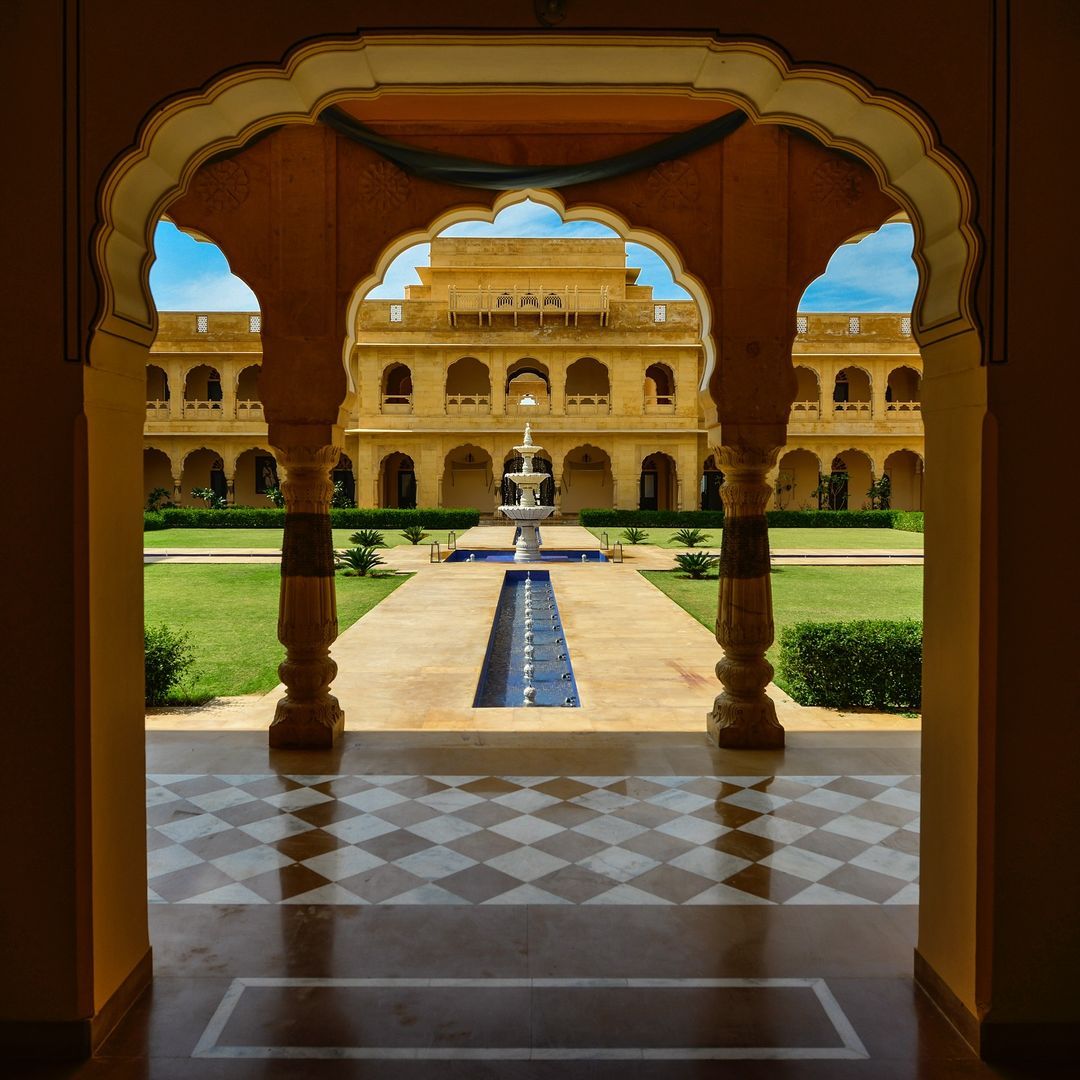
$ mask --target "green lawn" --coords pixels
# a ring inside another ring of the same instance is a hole
[[[283,530],[249,528],[191,529],[184,528],[148,531],[144,533],[144,548],[281,548]],[[399,530],[382,529],[387,548],[410,543]],[[335,529],[332,534],[335,547],[342,548],[348,546],[348,538],[356,529]],[[426,545],[435,540],[446,546],[448,534],[444,531],[430,531],[428,537],[421,543]]]
[[[880,550],[923,550],[923,534],[890,529],[812,528],[775,528],[770,530],[770,545],[775,550],[793,549]],[[685,550],[682,545],[672,542],[672,536],[679,530],[668,528],[646,528],[646,543],[666,548]],[[711,539],[705,546],[719,550],[722,533],[721,529],[707,529],[703,530]],[[591,532],[599,538],[606,531],[611,542],[620,538],[622,528],[591,528]]]
[[[857,567],[796,567],[773,568],[771,576],[777,637],[783,627],[799,621],[843,621],[859,619],[901,619],[922,618],[923,568],[918,566]],[[716,627],[718,579],[694,580],[674,571],[641,571],[642,575],[664,592],[711,631]],[[775,642],[768,654],[769,661],[777,665],[777,649]]]
[[[201,702],[216,696],[264,693],[278,684],[277,666],[285,653],[276,636],[280,572],[278,566],[157,564],[144,567],[145,621],[149,625],[165,624],[189,634],[196,658],[192,676],[174,700],[179,703]],[[336,580],[339,626],[344,631],[412,575],[402,574],[375,578],[338,576]]]

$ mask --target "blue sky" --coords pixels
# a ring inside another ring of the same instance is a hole
[[[825,274],[810,285],[799,308],[804,312],[841,311],[861,312],[910,310],[917,283],[916,269],[911,260],[912,230],[907,224],[887,225],[859,243],[841,246],[831,259]],[[202,311],[257,311],[259,303],[247,285],[231,273],[223,253],[214,245],[193,240],[168,222],[161,222],[155,234],[156,261],[151,269],[150,287],[159,310]],[[563,222],[554,210],[527,200],[504,209],[493,222],[466,222],[448,227],[442,235],[520,237],[613,237],[617,234],[599,222]],[[652,250],[640,244],[627,243],[628,263],[642,270],[638,283],[652,285],[656,299],[685,299],[689,295],[673,281],[668,265]],[[392,262],[382,283],[368,294],[372,298],[401,298],[406,284],[420,283],[414,267],[428,264],[429,244],[420,244],[408,249]]]

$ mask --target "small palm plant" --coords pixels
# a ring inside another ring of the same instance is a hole
[[[620,539],[632,545],[637,545],[645,542],[648,535],[646,531],[640,528],[631,526],[622,531]]]
[[[411,544],[416,545],[428,536],[422,525],[413,525],[407,527],[402,530],[403,535]]]
[[[383,533],[375,529],[363,529],[355,532],[350,535],[349,540],[351,544],[361,547],[376,548],[382,548],[386,547],[385,539]]]
[[[711,542],[711,536],[696,528],[681,528],[672,537],[673,542],[680,544],[688,548],[694,548]]]
[[[709,576],[709,572],[717,561],[717,557],[705,552],[698,551],[682,553],[675,556],[675,563],[693,579],[701,579]]]
[[[346,576],[365,576],[377,566],[385,562],[375,547],[358,546],[340,551],[335,553],[335,565],[337,569],[343,570]]]

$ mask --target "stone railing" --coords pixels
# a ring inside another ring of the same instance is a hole
[[[479,325],[483,325],[485,317],[491,326],[495,315],[512,317],[516,326],[520,315],[537,316],[542,326],[545,317],[561,319],[569,326],[571,319],[576,326],[579,315],[598,315],[601,325],[606,325],[609,311],[609,290],[607,286],[591,287],[568,286],[553,288],[512,287],[504,288],[483,287],[468,289],[450,285],[448,300],[448,315],[450,324],[456,326],[458,315],[476,316]]]
[[[239,399],[236,403],[236,419],[263,422],[264,420],[263,406],[261,401],[246,400],[241,402]]]
[[[413,409],[413,402],[412,395],[382,395],[380,410],[382,414],[405,414],[412,413]]]
[[[446,413],[450,415],[472,415],[489,414],[491,410],[490,394],[451,394],[447,393],[445,401]]]
[[[792,404],[790,419],[792,421],[805,420],[819,420],[821,411],[820,406],[820,401],[816,400],[812,401],[797,401]]]
[[[676,410],[676,398],[674,394],[668,395],[659,395],[646,395],[644,401],[644,411],[646,415],[673,415]]]
[[[547,395],[527,394],[523,395],[514,395],[507,398],[506,405],[507,413],[511,415],[522,415],[526,416],[550,413],[551,409],[550,399]],[[536,404],[521,404],[524,398],[529,399]]]
[[[206,420],[220,420],[223,416],[222,401],[192,400],[185,399],[183,403],[183,414],[185,419]]]
[[[921,401],[892,401],[886,403],[886,413],[921,413]]]
[[[850,401],[846,402],[833,402],[832,407],[834,414],[842,415],[843,419],[870,419],[872,415],[872,405],[870,401]]]
[[[610,413],[610,399],[608,395],[588,394],[577,394],[573,395],[567,394],[565,400],[565,413],[569,415],[605,415]]]
[[[166,420],[169,418],[170,406],[169,402],[164,400],[148,400],[146,403],[146,416],[147,420]]]

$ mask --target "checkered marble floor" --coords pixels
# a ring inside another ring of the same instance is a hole
[[[219,904],[914,904],[918,902],[919,778],[915,776],[448,776],[151,774],[147,780],[149,901],[156,903]]]

